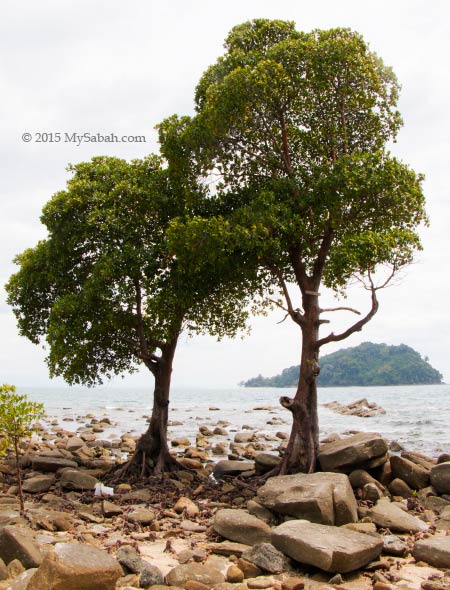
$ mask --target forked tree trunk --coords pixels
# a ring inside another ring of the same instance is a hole
[[[309,295],[306,299],[304,307],[305,311],[304,315],[305,321],[301,327],[302,331],[302,346],[299,381],[296,393],[294,398],[282,397],[279,402],[292,413],[293,421],[290,437],[280,468],[280,474],[301,472],[310,473],[315,470],[317,458],[319,438],[319,432],[317,406],[317,378],[320,370],[318,360],[319,316],[318,295]]]
[[[161,355],[157,363],[151,369],[155,379],[152,413],[147,431],[141,437],[137,443],[136,449],[131,459],[112,474],[110,480],[115,482],[123,481],[127,478],[144,478],[151,475],[160,476],[165,472],[178,470],[180,466],[174,457],[170,454],[167,435],[170,387],[173,362],[178,338],[178,333],[171,341],[165,344],[161,351]]]

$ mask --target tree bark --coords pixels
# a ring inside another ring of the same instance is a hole
[[[281,397],[280,404],[292,413],[293,421],[290,437],[280,468],[280,474],[301,472],[310,473],[314,471],[316,467],[319,439],[319,432],[317,406],[317,380],[320,370],[318,359],[319,319],[320,310],[318,303],[318,293],[304,295],[304,320],[301,325],[302,335],[302,347],[299,379],[295,398]]]
[[[171,341],[162,345],[161,354],[156,365],[152,363],[151,368],[155,381],[152,413],[147,431],[141,437],[137,443],[136,449],[131,459],[112,474],[111,481],[118,482],[130,478],[137,478],[142,479],[152,475],[161,477],[164,473],[177,470],[181,467],[174,457],[170,454],[167,435],[170,387],[173,362],[179,334],[178,332]]]

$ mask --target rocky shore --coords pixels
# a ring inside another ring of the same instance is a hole
[[[127,433],[113,440],[105,436],[112,421],[82,415],[70,430],[54,422],[42,431],[38,439],[25,442],[20,463],[24,472],[25,514],[20,513],[13,461],[8,455],[0,464],[0,590],[106,590],[139,588],[201,590],[239,590],[273,588],[277,590],[325,589],[384,590],[441,590],[450,588],[450,454],[435,458],[402,450],[375,433],[352,432],[330,436],[321,443],[319,459],[322,472],[263,478],[279,462],[288,434],[281,430],[274,435],[260,435],[243,424],[237,432],[215,417],[213,410],[208,424],[201,424],[195,441],[179,437],[170,443],[184,469],[163,480],[150,480],[144,484],[121,483],[110,490],[102,485],[110,468],[133,452],[137,438]],[[254,411],[270,412],[271,407],[260,406]]]

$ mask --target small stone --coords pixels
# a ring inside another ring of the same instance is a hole
[[[189,518],[193,518],[198,515],[200,511],[198,507],[190,498],[184,497],[180,497],[177,501],[173,508],[176,513],[180,514],[185,513]]]
[[[8,576],[6,577],[13,578],[19,576],[23,571],[24,573],[25,569],[21,562],[17,559],[14,559],[8,563],[7,568]]]
[[[242,556],[243,558],[259,567],[264,571],[274,574],[281,573],[291,568],[290,567],[289,559],[271,544],[269,543],[262,543],[253,546],[250,550],[246,551]]]
[[[208,585],[198,581],[194,580],[187,580],[184,585],[185,590],[209,590],[209,586]]]
[[[149,509],[143,508],[138,508],[126,514],[127,520],[146,526],[152,523],[155,519],[155,513]]]
[[[330,578],[328,582],[330,584],[336,585],[340,585],[343,584],[344,581],[342,576],[341,574],[337,574]]]
[[[6,565],[4,561],[0,557],[0,580],[4,580],[8,578],[8,570]]]
[[[244,574],[242,570],[238,567],[235,565],[231,565],[228,569],[226,574],[226,578],[227,582],[234,583],[239,583],[243,581],[244,579]]]
[[[267,577],[262,577],[250,578],[246,580],[247,587],[252,590],[262,590],[273,587],[274,579]]]
[[[13,560],[18,559],[26,569],[39,566],[42,562],[42,556],[39,547],[35,542],[32,535],[28,529],[16,526],[7,525],[0,530],[0,556],[7,564]]]
[[[303,590],[305,586],[305,582],[300,578],[296,577],[288,577],[283,580],[282,584],[283,590]]]
[[[243,558],[238,558],[237,565],[244,574],[245,579],[253,578],[262,575],[262,571],[259,567]]]

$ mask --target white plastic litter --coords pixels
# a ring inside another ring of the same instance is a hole
[[[94,495],[97,496],[113,496],[114,494],[114,488],[105,486],[101,483],[97,483],[95,486],[94,491]]]

